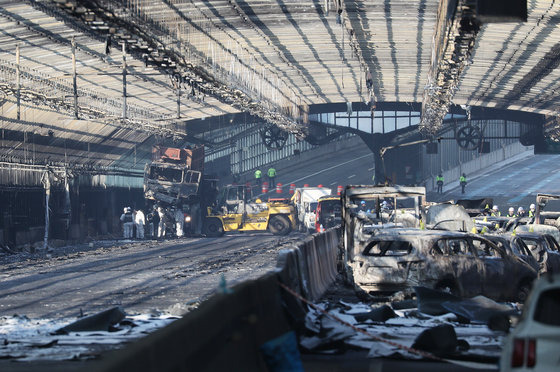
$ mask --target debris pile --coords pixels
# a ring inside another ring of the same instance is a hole
[[[426,352],[438,358],[466,360],[489,364],[494,364],[499,360],[502,340],[509,328],[509,316],[520,314],[513,305],[498,303],[481,295],[470,299],[462,299],[447,293],[433,290],[423,287],[416,287],[417,301],[397,301],[379,305],[344,302],[322,302],[316,305],[316,309],[310,308],[305,319],[305,332],[300,338],[300,345],[303,353],[338,354],[350,350],[367,350],[369,358],[386,357],[408,359],[420,359],[424,357],[421,352]]]

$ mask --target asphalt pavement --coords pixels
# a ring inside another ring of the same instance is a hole
[[[190,304],[195,304],[212,294],[217,290],[223,275],[227,285],[259,277],[275,267],[279,250],[302,238],[302,234],[294,233],[286,237],[278,237],[268,233],[231,233],[219,238],[186,238],[165,240],[123,241],[108,245],[94,245],[93,249],[81,250],[69,253],[62,250],[56,250],[51,253],[24,254],[19,261],[10,256],[0,256],[0,264],[2,268],[0,286],[0,316],[24,315],[30,318],[47,318],[76,317],[82,314],[88,315],[116,306],[122,306],[128,314],[138,314],[162,311],[180,315],[188,310]]]
[[[428,192],[428,200],[439,201],[463,199],[476,199],[490,197],[494,199],[494,204],[498,205],[502,214],[506,214],[509,207],[514,207],[516,211],[519,206],[523,206],[527,211],[530,204],[535,203],[536,193],[560,194],[560,155],[532,155],[510,163],[505,162],[470,177],[463,195],[458,182],[444,187],[444,191],[441,195],[434,192]]]

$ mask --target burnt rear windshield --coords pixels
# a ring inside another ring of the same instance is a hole
[[[412,250],[412,244],[407,241],[393,240],[391,241],[374,241],[368,244],[365,249],[363,254],[367,256],[402,256],[410,254]]]
[[[557,315],[560,314],[560,288],[554,288],[542,292],[539,297],[536,307],[534,315],[534,320],[547,325],[560,326],[560,317]]]

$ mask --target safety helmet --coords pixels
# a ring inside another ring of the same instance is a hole
[[[127,213],[130,213],[132,211],[131,208],[132,207],[127,207],[126,210]]]
[[[499,209],[497,205],[493,205],[493,208],[492,209],[496,211]]]
[[[530,209],[535,209],[536,208],[535,204],[531,204],[530,207]]]
[[[262,203],[262,200],[259,198],[258,198],[254,201],[257,203]]]
[[[124,213],[128,212],[127,211],[127,207],[124,207],[123,210]]]
[[[521,205],[518,209],[518,212],[523,212],[524,210],[524,209]]]
[[[510,207],[508,211],[513,213],[514,212],[514,208],[512,207]]]
[[[363,199],[360,203],[361,205],[365,205],[366,203]]]

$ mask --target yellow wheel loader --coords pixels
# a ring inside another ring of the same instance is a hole
[[[203,225],[203,233],[207,236],[221,236],[224,232],[239,231],[268,231],[276,235],[285,235],[296,228],[295,210],[293,206],[281,201],[276,201],[262,202],[259,198],[253,201],[250,188],[242,185],[228,185],[221,190],[216,205],[208,208],[208,212]]]

